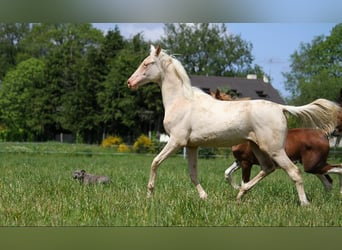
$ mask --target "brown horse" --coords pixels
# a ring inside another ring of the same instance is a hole
[[[340,174],[340,181],[342,176],[342,164],[330,165],[327,161],[330,148],[328,139],[322,131],[317,129],[308,129],[299,128],[295,129],[289,129],[286,139],[285,150],[289,158],[293,161],[298,161],[303,165],[305,172],[315,174],[322,182],[326,190],[329,191],[332,185],[332,178],[326,173],[336,173]],[[236,161],[225,172],[226,179],[236,188],[238,188],[238,186],[232,178],[232,173],[239,168],[242,168],[242,180],[244,184],[250,180],[251,169],[253,164],[259,164],[251,149],[249,142],[241,144],[232,147],[232,151]],[[340,182],[340,193],[342,193],[342,187]]]
[[[219,100],[230,101],[235,101],[250,100],[250,97],[242,97],[244,98],[233,97],[230,95],[220,91],[219,89],[216,89],[216,92],[210,91],[210,95],[214,98]]]

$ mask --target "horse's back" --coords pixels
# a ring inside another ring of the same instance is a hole
[[[282,106],[272,102],[264,100],[257,100],[226,102],[220,101],[213,98],[206,94],[202,95],[198,92],[196,100],[192,101],[191,109],[190,128],[191,133],[189,139],[189,146],[201,145],[204,146],[232,146],[243,142],[249,140],[256,142],[263,142],[264,146],[269,142],[274,142],[269,148],[278,148],[282,145],[281,141],[285,139],[281,136],[285,134],[287,126],[286,118],[282,110]],[[269,128],[273,131],[270,135]],[[267,123],[268,129],[264,128]]]

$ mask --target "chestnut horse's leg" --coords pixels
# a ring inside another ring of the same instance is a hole
[[[240,187],[236,182],[233,177],[232,175],[237,169],[241,168],[241,167],[238,161],[234,161],[234,162],[231,166],[226,169],[224,175],[225,175],[225,179],[232,185],[234,189],[239,189]]]
[[[207,194],[206,193],[198,181],[197,170],[198,147],[187,147],[187,152],[189,171],[190,177],[192,182],[195,186],[196,187],[198,192],[201,199],[205,199],[207,198]]]
[[[152,195],[154,188],[154,184],[157,171],[158,168],[161,163],[169,156],[174,153],[179,149],[182,147],[172,138],[171,136],[168,142],[162,150],[154,159],[151,165],[150,175],[148,184],[147,189],[148,187],[147,196],[148,197],[150,197]]]
[[[253,165],[253,163],[248,160],[243,160],[242,162],[241,160],[242,176],[242,183],[246,183],[249,182],[251,174],[251,169]]]
[[[243,195],[248,191],[255,185],[265,177],[271,173],[275,170],[275,167],[268,167],[264,168],[262,167],[261,171],[253,178],[248,182],[246,183],[242,183],[241,187],[237,196],[237,201],[240,202]]]
[[[326,177],[330,175],[325,176],[327,175],[316,174],[316,175],[322,183],[324,187],[325,191],[327,191],[327,192],[331,191],[332,187],[332,182]]]
[[[269,156],[264,152],[260,150],[259,146],[254,143],[255,142],[250,142],[252,150],[257,159],[260,164],[261,168],[261,170],[256,176],[246,183],[242,182],[242,184],[239,192],[237,196],[237,201],[240,202],[243,195],[255,185],[265,177],[271,173],[275,170],[275,166],[273,162]]]
[[[326,173],[326,174],[330,173],[334,173],[339,175],[340,192],[342,195],[342,164],[335,164],[337,165],[332,165],[332,166]]]

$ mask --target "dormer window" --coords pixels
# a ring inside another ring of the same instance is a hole
[[[264,98],[269,96],[265,93],[264,92],[263,90],[256,90],[256,92],[258,96]]]

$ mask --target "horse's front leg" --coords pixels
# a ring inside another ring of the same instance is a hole
[[[157,170],[160,164],[169,156],[175,152],[180,148],[179,144],[174,141],[171,137],[167,144],[166,144],[162,150],[154,159],[151,165],[150,175],[148,184],[147,189],[148,187],[147,196],[147,197],[151,197],[152,193],[153,193],[155,180],[156,176]]]
[[[200,197],[201,199],[205,199],[207,198],[207,194],[206,193],[200,184],[198,180],[197,173],[197,158],[198,148],[196,147],[187,147],[187,154],[188,160],[189,172],[191,180],[197,189]]]

